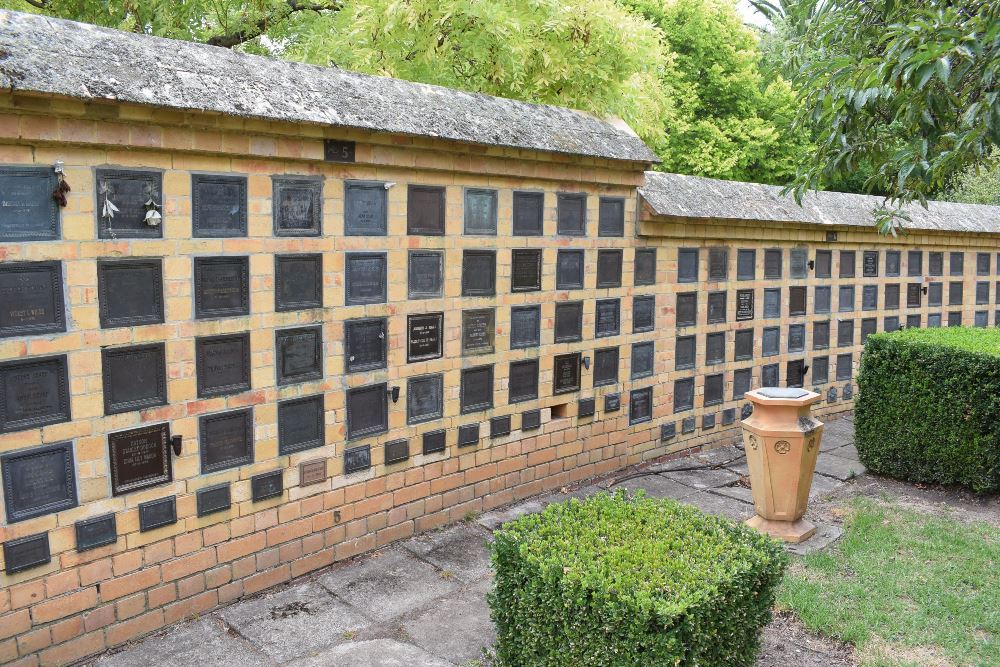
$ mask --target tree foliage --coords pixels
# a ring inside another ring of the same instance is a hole
[[[1000,205],[1000,148],[994,148],[986,161],[982,164],[971,165],[957,175],[945,193],[944,198],[951,201],[977,204]]]

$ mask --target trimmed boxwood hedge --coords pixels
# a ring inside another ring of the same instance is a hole
[[[760,646],[760,629],[769,622],[776,589],[788,560],[781,544],[751,529],[670,500],[659,500],[619,493],[547,506],[545,512],[522,517],[497,530],[492,555],[496,583],[488,598],[497,631],[496,655],[499,665],[514,667],[557,667],[753,666]]]
[[[980,493],[1000,491],[1000,329],[950,327],[937,329],[913,329],[869,336],[862,357],[858,379],[859,391],[855,406],[856,447],[861,461],[872,472],[908,481],[963,486]]]

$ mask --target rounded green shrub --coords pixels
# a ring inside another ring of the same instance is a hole
[[[672,501],[628,496],[622,492],[551,505],[542,513],[521,517],[496,532],[492,555],[496,583],[488,598],[498,635],[496,650],[498,664],[509,667],[561,667],[752,666],[760,647],[760,629],[769,622],[776,588],[788,559],[781,544],[749,528]]]
[[[858,377],[859,393],[855,405],[856,446],[861,461],[871,472],[913,482],[961,485],[979,493],[1000,491],[1000,329],[950,327],[937,329],[913,329],[869,336],[866,342]]]

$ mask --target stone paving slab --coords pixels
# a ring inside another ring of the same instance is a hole
[[[737,485],[718,488],[711,491],[713,493],[736,499],[749,504],[753,504],[752,492],[751,489]]]
[[[797,544],[786,544],[786,550],[797,555],[805,555],[819,551],[827,547],[841,537],[843,533],[842,528],[835,525],[821,524],[817,524],[817,530],[814,536],[804,542]]]
[[[829,455],[854,461],[859,461],[859,455],[855,445],[851,444],[828,451]]]
[[[289,663],[290,667],[455,667],[454,663],[440,659],[416,646],[391,639],[376,639],[340,645],[328,651]],[[253,667],[253,663],[249,663],[243,667]]]
[[[724,517],[736,521],[743,521],[753,516],[755,512],[753,506],[737,499],[706,492],[700,492],[684,499],[683,503],[694,505],[706,513]]]
[[[633,492],[641,489],[645,491],[647,495],[657,498],[669,498],[680,500],[698,492],[698,490],[663,475],[653,473],[626,480],[612,487],[611,490],[620,489],[625,489]]]
[[[827,454],[821,453],[817,460],[816,468],[816,472],[822,475],[834,478],[841,481],[845,481],[862,474],[867,471],[865,466],[859,462],[846,459]]]
[[[430,563],[444,573],[453,573],[462,583],[471,583],[490,575],[490,554],[489,541],[493,536],[486,533],[476,524],[460,524],[454,527],[417,536],[402,543],[402,547],[422,559]]]
[[[247,667],[252,666],[269,667],[279,664],[235,633],[227,632],[222,622],[216,617],[207,617],[174,626],[167,631],[126,646],[118,652],[102,656],[93,663],[96,667]]]
[[[811,502],[832,492],[838,488],[843,482],[833,477],[825,476],[821,474],[814,474],[809,497]]]
[[[483,579],[470,587],[443,599],[414,617],[403,621],[402,629],[412,642],[432,654],[456,664],[463,665],[480,658],[484,647],[491,646],[496,640],[495,630],[490,618],[490,612],[485,596],[491,585],[491,579]]]
[[[702,490],[707,490],[726,486],[738,480],[739,476],[735,473],[724,468],[704,468],[690,471],[677,471],[662,473],[666,476],[687,486]]]

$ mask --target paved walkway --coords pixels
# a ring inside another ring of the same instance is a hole
[[[314,667],[469,667],[481,666],[484,649],[492,644],[495,636],[484,595],[490,586],[489,545],[492,530],[504,522],[570,497],[586,497],[605,488],[645,489],[648,495],[673,498],[739,521],[753,515],[750,491],[739,482],[748,470],[739,450],[729,447],[647,468],[640,477],[627,471],[594,485],[532,499],[444,530],[421,535],[271,592],[224,607],[204,617],[178,625],[93,661],[99,667],[275,666]],[[852,476],[865,472],[853,444],[853,422],[849,417],[827,423],[811,496],[825,495]],[[839,536],[838,528],[820,525],[818,535],[793,551],[821,548]]]

